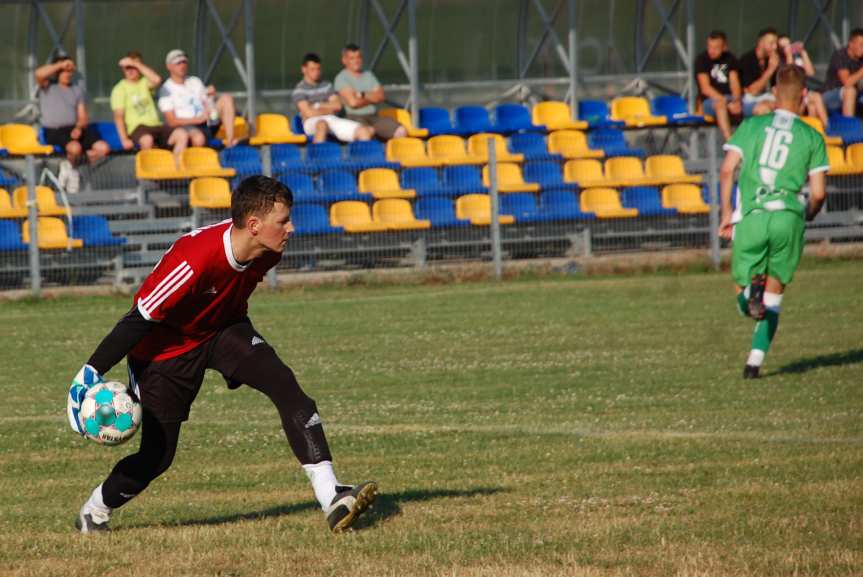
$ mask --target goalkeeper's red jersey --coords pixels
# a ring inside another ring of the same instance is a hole
[[[238,263],[233,254],[230,241],[232,222],[228,220],[216,224],[197,229],[181,237],[169,248],[134,296],[135,303],[143,318],[158,323],[128,354],[138,360],[162,360],[178,356],[206,342],[224,328],[246,317],[248,299],[268,270],[279,262],[281,253],[269,252],[247,263]]]

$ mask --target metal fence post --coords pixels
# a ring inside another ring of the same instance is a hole
[[[709,192],[710,204],[709,223],[710,245],[710,256],[714,269],[718,271],[720,268],[721,259],[720,250],[720,241],[718,233],[719,219],[719,189],[718,166],[717,133],[717,129],[714,127],[709,129],[707,136],[708,141],[709,177]]]
[[[496,147],[494,138],[488,138],[488,162],[491,203],[491,220],[490,224],[491,232],[491,244],[495,279],[499,281],[502,277],[502,262],[500,229],[499,218],[499,201],[497,171]]]
[[[271,146],[267,144],[260,147],[263,175],[271,178],[273,174],[272,167]],[[269,270],[266,277],[269,288],[274,289],[278,288],[278,280],[276,266],[275,266]]]
[[[29,245],[29,269],[31,284],[31,292],[33,297],[39,298],[41,294],[41,280],[40,259],[38,243],[38,210],[36,192],[35,162],[32,153],[26,156],[26,176],[28,192],[28,224],[30,240]]]

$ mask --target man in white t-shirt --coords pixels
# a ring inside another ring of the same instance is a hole
[[[205,146],[209,137],[216,134],[221,123],[225,128],[225,146],[232,147],[237,143],[234,132],[235,105],[232,97],[227,94],[216,95],[215,86],[205,86],[198,77],[188,75],[188,58],[182,50],[173,49],[166,56],[166,67],[170,76],[162,85],[159,91],[158,108],[164,114],[167,125],[171,127],[184,127],[189,133],[191,146]]]

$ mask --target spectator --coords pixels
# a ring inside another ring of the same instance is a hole
[[[377,115],[377,104],[384,101],[384,90],[377,78],[371,71],[363,71],[363,64],[361,49],[354,44],[348,44],[342,51],[342,61],[344,68],[336,77],[334,82],[335,88],[345,106],[347,118],[373,128],[376,136],[383,140],[407,136],[407,129],[399,124],[395,120]]]
[[[130,150],[136,145],[143,149],[149,149],[155,146],[164,147],[172,147],[178,166],[181,153],[187,147],[189,133],[181,128],[172,128],[162,125],[151,93],[161,84],[161,77],[143,62],[140,52],[132,51],[119,61],[119,65],[123,72],[124,78],[117,83],[111,93],[111,106],[116,127],[124,150]]]
[[[208,140],[217,133],[220,125],[224,124],[226,136],[225,143],[228,148],[238,144],[234,134],[235,105],[232,97],[227,94],[217,95],[214,85],[205,87],[199,78],[188,75],[188,58],[181,49],[173,49],[166,56],[166,67],[170,76],[162,85],[159,91],[158,108],[164,114],[168,127],[183,127],[188,133],[191,146],[205,146]]]
[[[820,84],[815,78],[815,70],[810,58],[802,42],[792,42],[788,35],[779,35],[777,43],[781,62],[795,65],[804,70],[807,78],[807,90],[804,94],[804,106],[806,114],[819,118],[825,130],[828,126],[829,120],[821,94],[814,89]]]
[[[740,78],[743,89],[743,100],[744,116],[764,114],[772,111],[775,105],[775,98],[770,89],[771,81],[780,63],[779,53],[777,47],[778,34],[774,28],[770,27],[760,30],[755,48],[740,57]]]
[[[731,116],[742,116],[741,88],[739,78],[737,61],[733,54],[727,50],[727,39],[724,31],[714,30],[708,36],[705,51],[698,56],[695,62],[696,77],[703,113],[714,117],[726,140],[731,137]]]
[[[88,161],[93,162],[107,155],[110,151],[109,145],[98,137],[94,131],[88,129],[88,113],[85,100],[86,94],[83,87],[73,81],[76,68],[74,61],[64,53],[57,53],[49,64],[38,67],[35,71],[35,77],[38,87],[37,94],[46,144],[62,147],[66,154],[66,159],[61,162],[58,178],[61,186],[70,193],[77,193],[80,187],[80,176],[76,167],[82,163],[85,153]]]
[[[855,28],[850,34],[847,46],[836,50],[832,55],[825,80],[825,90],[823,97],[826,107],[830,110],[840,110],[844,116],[854,116],[856,109],[856,103],[863,77],[863,28]]]
[[[355,121],[335,116],[342,108],[342,104],[331,83],[327,81],[321,81],[321,65],[319,56],[314,53],[307,53],[303,58],[301,69],[303,78],[294,89],[292,99],[298,110],[303,121],[303,129],[306,135],[313,137],[314,142],[318,143],[326,141],[328,133],[333,133],[340,141],[349,142],[356,140],[370,140],[374,134],[374,129],[370,126],[363,125]]]

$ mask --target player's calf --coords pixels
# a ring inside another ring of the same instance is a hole
[[[767,279],[766,274],[755,274],[752,278],[749,288],[749,296],[747,301],[749,316],[756,320],[763,320],[766,308],[763,301]]]
[[[743,375],[746,379],[759,377],[761,367],[777,330],[783,295],[778,293],[765,292],[762,301],[764,309],[763,318],[757,322],[753,333],[751,350],[745,366]]]

